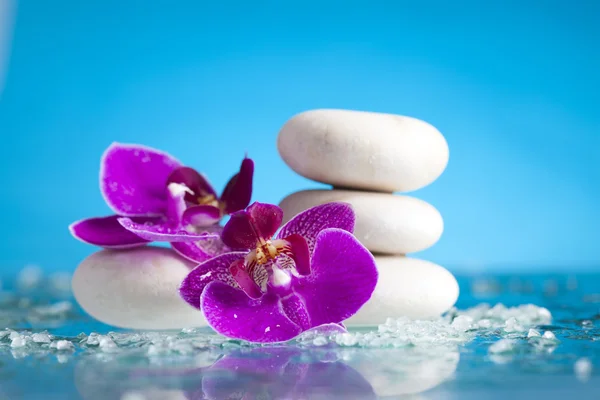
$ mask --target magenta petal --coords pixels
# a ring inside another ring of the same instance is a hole
[[[331,323],[338,323],[348,318],[357,312],[371,297],[378,279],[378,274],[373,256],[353,235],[342,229],[326,229],[318,235],[314,252],[311,262],[312,270],[311,275],[301,278],[294,278],[294,291],[303,298],[313,326]]]
[[[211,259],[199,265],[190,272],[183,281],[179,289],[180,296],[191,305],[196,308],[200,308],[200,296],[208,284],[214,281],[220,281],[232,286],[237,285],[229,270],[230,265],[238,260],[243,259],[246,253],[240,252],[234,252],[221,255]]]
[[[284,253],[294,260],[295,264],[296,271],[301,275],[305,276],[310,274],[311,270],[310,263],[310,253],[307,242],[303,237],[298,234],[293,234],[282,239],[288,243],[289,250]]]
[[[220,237],[223,228],[218,225],[213,225],[209,227],[206,227],[205,231],[219,236],[211,239],[204,239],[199,241],[183,242],[172,242],[171,247],[181,255],[189,260],[201,263],[221,254],[227,253],[233,250],[224,244]]]
[[[255,202],[244,211],[239,211],[231,215],[230,219],[225,226],[222,234],[222,238],[225,244],[232,248],[249,249],[254,248],[260,240],[270,240],[280,225],[283,218],[283,211],[277,206],[269,204]]]
[[[164,215],[167,207],[167,198],[166,185],[167,179],[173,170],[180,166],[179,161],[162,151],[139,145],[113,143],[105,152],[101,160],[100,181],[101,191],[108,205],[118,214],[125,216],[153,216]]]
[[[260,343],[267,343],[287,341],[295,337],[301,332],[301,328],[290,321],[283,313],[279,305],[278,297],[268,293],[257,299],[251,299],[242,291],[220,282],[211,282],[203,291],[201,297],[201,307],[209,325],[219,333],[227,337]]]
[[[208,239],[206,240],[187,242],[171,242],[171,247],[179,254],[185,258],[194,262],[201,263],[215,257],[212,255],[202,247],[202,243],[218,239]]]
[[[222,194],[220,199],[225,205],[224,212],[228,214],[244,209],[249,205],[251,199],[253,183],[254,163],[251,159],[245,158],[242,162],[239,173],[233,176],[227,184]]]
[[[239,211],[233,214],[232,214],[229,220],[225,225],[221,236],[224,243],[231,248],[240,249],[250,249],[256,246],[260,239],[256,230],[252,223],[250,216],[246,211]]]
[[[262,292],[260,288],[254,280],[250,274],[245,264],[245,259],[241,259],[237,260],[230,265],[229,270],[233,278],[241,289],[250,297],[254,299],[260,298],[262,296]]]
[[[298,234],[304,237],[312,254],[314,250],[316,237],[322,230],[330,228],[338,228],[352,233],[354,231],[355,217],[354,211],[349,204],[340,202],[332,202],[310,208],[302,212],[297,215],[284,225],[278,234],[276,238],[284,238],[293,234]]]
[[[135,223],[131,218],[119,218],[118,221],[124,228],[142,238],[151,241],[179,242],[182,241],[192,241],[217,238],[217,234],[205,232],[199,233],[192,233],[187,231],[180,227],[174,227],[168,224],[163,219],[158,222]]]
[[[271,239],[280,226],[283,219],[283,212],[281,208],[275,205],[264,203],[255,202],[247,208],[247,211],[250,216],[253,223],[257,230],[257,232],[261,238]]]
[[[167,184],[174,183],[182,184],[189,188],[194,194],[186,193],[186,201],[196,204],[198,203],[198,198],[211,195],[217,200],[217,194],[212,186],[205,177],[192,168],[188,167],[180,167],[173,171],[167,180]]]
[[[83,242],[94,245],[107,248],[125,248],[141,246],[147,244],[147,241],[124,228],[118,221],[121,216],[116,215],[112,216],[86,219],[75,222],[69,226],[69,230],[74,237]],[[132,218],[139,223],[156,220],[155,217],[137,217]]]
[[[220,210],[216,207],[208,205],[189,206],[184,212],[182,218],[182,225],[186,226],[190,225],[196,227],[206,227],[211,226],[219,222],[221,218]]]

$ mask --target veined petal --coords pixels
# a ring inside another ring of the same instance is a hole
[[[209,325],[219,333],[227,337],[259,343],[269,343],[286,341],[295,337],[301,332],[301,328],[296,325],[285,316],[280,308],[277,296],[268,293],[257,299],[252,299],[243,292],[224,283],[215,281],[206,286],[201,296],[201,307]]]
[[[232,252],[215,257],[199,265],[189,273],[183,281],[179,289],[180,296],[191,305],[196,308],[200,308],[200,297],[206,286],[213,281],[218,281],[223,282],[231,286],[237,285],[229,270],[230,265],[238,260],[243,259],[246,253],[240,252]]]
[[[157,216],[165,214],[167,207],[167,199],[166,184],[170,173],[181,165],[178,160],[164,152],[140,145],[113,143],[104,153],[101,160],[100,177],[100,188],[106,202],[116,213],[125,216]]]
[[[198,204],[198,199],[207,196],[213,196],[216,201],[217,197],[217,194],[212,186],[205,177],[194,169],[189,167],[181,167],[174,170],[168,177],[167,184],[176,183],[184,185],[194,193],[187,193],[185,198],[189,203]]]
[[[278,239],[284,238],[293,234],[299,234],[306,240],[311,254],[314,252],[315,243],[317,235],[324,229],[333,228],[342,229],[351,233],[354,231],[355,217],[354,212],[349,204],[340,202],[332,202],[310,208],[298,214],[282,227],[277,236]]]
[[[179,242],[184,241],[193,241],[218,238],[216,234],[207,232],[197,233],[188,232],[181,227],[173,226],[163,219],[156,222],[136,223],[130,218],[119,218],[118,221],[124,228],[140,237],[149,241]]]
[[[245,210],[236,212],[232,214],[230,219],[225,226],[223,231],[222,238],[225,244],[232,248],[248,249],[255,248],[258,243],[271,239],[274,234],[280,225],[283,218],[283,211],[277,206],[269,204],[255,202]]]
[[[224,210],[225,214],[230,214],[237,211],[242,210],[248,206],[250,202],[252,193],[253,182],[254,162],[249,158],[245,158],[242,162],[239,173],[233,176],[227,184],[222,194],[220,199],[224,204]]]
[[[204,242],[208,242],[217,239],[209,239],[205,240],[186,242],[171,242],[171,247],[179,254],[185,258],[194,262],[201,263],[210,259],[214,257],[200,245]]]
[[[250,297],[254,299],[260,298],[262,296],[262,292],[260,288],[257,284],[253,279],[252,275],[252,266],[247,266],[244,259],[238,259],[230,265],[229,270],[233,278],[241,289]]]
[[[196,228],[200,228],[207,227],[211,226],[219,222],[221,218],[220,210],[216,207],[209,205],[198,205],[189,207],[183,212],[182,220],[181,222],[183,226],[192,226]]]
[[[86,219],[75,222],[69,226],[69,230],[74,237],[82,242],[106,248],[126,248],[142,246],[149,242],[142,238],[122,227],[118,220],[120,216],[114,215],[112,216]],[[144,223],[150,221],[156,221],[157,217],[135,217],[134,220],[139,223]]]
[[[356,313],[371,297],[378,279],[378,274],[373,256],[353,235],[342,229],[326,229],[317,236],[315,249],[311,260],[312,272],[309,276],[300,278],[294,277],[293,286],[295,292],[303,298],[313,326],[331,323],[339,323]]]
[[[300,234],[293,234],[282,239],[278,239],[272,242],[281,252],[294,260],[296,270],[299,274],[304,276],[309,275],[311,271],[310,262],[310,252],[306,241]]]
[[[198,263],[202,263],[216,256],[226,253],[233,252],[230,248],[224,244],[220,237],[223,228],[218,225],[212,225],[202,230],[212,234],[218,235],[218,237],[210,239],[204,239],[199,241],[183,242],[172,242],[171,247],[181,255],[190,260]]]

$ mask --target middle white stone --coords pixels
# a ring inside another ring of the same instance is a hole
[[[356,216],[355,237],[372,252],[382,254],[406,254],[420,251],[430,247],[438,241],[443,231],[443,220],[437,209],[425,201],[413,197],[380,193],[333,189],[335,190],[308,190],[292,193],[281,201],[280,206],[284,212],[284,222],[288,221],[298,213],[314,206],[331,202],[346,202],[353,206]]]

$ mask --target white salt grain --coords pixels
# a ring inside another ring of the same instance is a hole
[[[322,336],[318,336],[313,340],[313,344],[316,346],[322,346],[327,344],[327,340],[326,338]]]
[[[504,330],[509,333],[512,332],[521,332],[525,330],[521,324],[519,324],[519,323],[515,317],[510,317],[510,318],[506,320]]]
[[[541,336],[540,332],[534,329],[529,329],[527,336],[529,338],[537,337],[541,337]]]
[[[556,340],[556,337],[554,333],[550,331],[545,331],[542,336],[543,338],[551,340]]]
[[[20,348],[25,346],[27,342],[26,343],[26,338],[22,336],[19,336],[12,339],[11,346],[13,348]]]
[[[515,342],[512,340],[506,339],[502,339],[494,343],[489,347],[488,351],[493,354],[498,354],[511,352],[514,348]]]
[[[466,331],[471,328],[471,326],[473,322],[473,318],[469,316],[465,315],[461,315],[459,316],[458,316],[452,321],[451,326],[457,330],[462,332]]]
[[[23,290],[27,290],[32,289],[40,285],[43,278],[43,273],[41,268],[37,266],[33,265],[28,265],[23,268],[19,273],[17,280],[17,284],[19,288]]]
[[[31,337],[34,343],[51,343],[51,338],[49,334],[44,332],[40,333],[34,333]]]
[[[51,344],[51,347],[55,348],[60,351],[70,350],[74,349],[74,346],[70,341],[66,340],[60,340]]]
[[[591,361],[587,358],[584,357],[577,360],[574,365],[574,371],[576,376],[579,381],[584,382],[588,381],[591,375],[593,367]]]

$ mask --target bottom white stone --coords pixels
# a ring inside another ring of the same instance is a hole
[[[181,329],[187,327],[199,327],[207,325],[202,313],[187,304],[178,294],[178,288],[185,277],[195,265],[179,256],[172,249],[147,246],[128,250],[102,250],[87,257],[78,267],[74,273],[72,281],[72,287],[75,299],[86,312],[96,319],[107,324],[124,328],[157,330],[164,329]]]
[[[375,256],[379,274],[379,279],[375,290],[370,300],[352,317],[344,323],[349,326],[366,325],[377,325],[385,322],[386,318],[408,317],[414,319],[424,319],[437,317],[452,307],[458,298],[459,288],[456,280],[452,274],[441,266],[428,261],[399,256]]]

